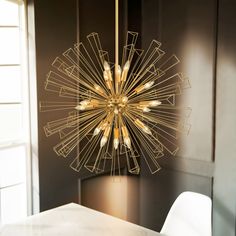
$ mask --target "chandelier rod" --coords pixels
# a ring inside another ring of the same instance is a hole
[[[119,0],[115,0],[115,74],[117,73],[119,62]]]

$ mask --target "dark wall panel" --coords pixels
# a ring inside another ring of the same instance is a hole
[[[78,29],[79,31],[79,37],[81,42],[86,43],[86,36],[93,32],[98,33],[100,38],[103,50],[107,51],[111,62],[114,62],[115,33],[115,1],[105,0],[96,1],[92,0],[78,0],[78,10],[79,15],[78,19],[79,25]],[[126,17],[127,9],[127,5],[126,1],[120,1],[119,6],[121,10],[119,12],[119,44],[121,48],[124,42],[126,31],[127,24]],[[120,50],[120,57],[122,52]]]
[[[215,172],[213,197],[213,220],[214,236],[219,236],[223,235],[232,236],[236,236],[236,154],[236,147],[235,143],[236,139],[236,72],[236,13],[236,1],[232,0],[220,0],[219,3],[218,54],[217,67],[217,91],[216,114],[216,142],[215,159],[216,165]]]
[[[53,0],[51,1],[34,1],[35,17],[35,28],[36,50],[37,89],[38,95],[38,101],[53,101],[57,100],[57,95],[44,91],[44,85],[46,74],[51,70],[50,66],[54,59],[67,49],[71,47],[76,42],[77,32],[77,23],[76,0],[58,1]],[[73,201],[77,202],[78,195],[77,188],[77,173],[72,171],[68,166],[70,161],[63,158],[58,158],[52,149],[54,145],[56,145],[59,140],[56,136],[48,138],[46,138],[42,128],[47,122],[64,116],[64,113],[39,113],[38,115],[39,155],[40,206],[40,210],[44,210]]]

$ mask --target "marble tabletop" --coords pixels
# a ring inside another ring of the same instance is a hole
[[[20,222],[3,226],[0,230],[0,235],[3,236],[162,236],[162,234],[156,232],[148,229],[125,221],[108,215],[82,206],[74,203],[71,203],[66,205],[34,215],[29,217],[25,220]]]

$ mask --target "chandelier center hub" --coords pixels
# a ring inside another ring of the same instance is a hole
[[[115,115],[120,114],[118,113],[122,114],[124,113],[127,107],[128,98],[126,96],[122,95],[114,95],[116,96],[111,96],[107,101],[107,105],[108,109],[110,112],[114,112]]]

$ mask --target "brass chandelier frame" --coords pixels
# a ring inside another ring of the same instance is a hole
[[[81,42],[66,50],[61,56],[56,58],[52,64],[52,69],[47,76],[44,90],[57,93],[59,101],[52,102],[46,101],[40,102],[40,108],[41,112],[56,111],[68,111],[66,117],[50,121],[43,127],[47,137],[58,133],[61,140],[53,149],[58,156],[68,157],[71,152],[79,146],[77,156],[70,165],[74,170],[79,171],[84,167],[91,172],[101,173],[109,166],[112,174],[120,173],[122,163],[126,163],[128,171],[133,174],[138,174],[140,170],[140,158],[144,159],[151,173],[155,173],[161,168],[157,159],[163,156],[165,152],[175,156],[179,149],[177,142],[179,133],[188,133],[190,128],[187,120],[191,111],[190,107],[183,109],[179,104],[178,96],[182,95],[183,90],[190,87],[189,79],[181,73],[176,72],[176,65],[180,62],[176,55],[168,57],[161,47],[161,43],[153,39],[146,51],[136,48],[138,33],[129,31],[127,33],[126,42],[123,49],[121,66],[119,65],[118,0],[115,0],[115,19],[115,64],[111,62],[107,51],[102,48],[98,33],[92,33],[87,36],[87,45]]]

